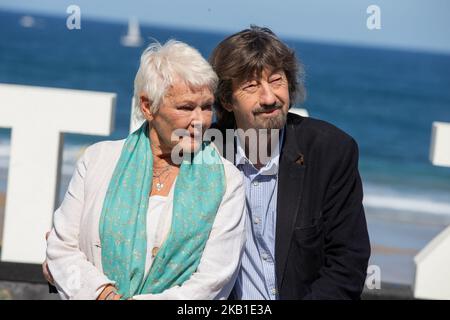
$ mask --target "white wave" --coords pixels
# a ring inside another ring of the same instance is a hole
[[[365,181],[364,184],[364,206],[376,209],[387,209],[396,211],[420,213],[425,213],[442,215],[446,215],[450,216],[450,195],[447,191],[439,189],[424,189],[419,186],[396,186],[372,183]]]
[[[7,157],[9,157],[10,151],[10,144],[7,142],[3,140],[0,140],[0,158]]]
[[[0,170],[5,170],[7,169],[9,164],[10,146],[9,142],[4,141],[6,140],[0,139]]]
[[[364,196],[364,206],[369,207],[376,208],[380,208],[394,210],[415,212],[422,213],[430,213],[435,214],[450,215],[450,203],[446,202],[441,202],[429,199],[423,199],[411,198],[406,196],[402,197],[391,196],[387,195],[374,195],[368,194]]]

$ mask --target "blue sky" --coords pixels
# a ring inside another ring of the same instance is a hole
[[[67,16],[66,9],[70,4],[77,4],[81,9],[82,17],[106,20],[125,21],[132,16],[137,17],[142,24],[147,24],[232,33],[253,24],[268,26],[283,37],[307,40],[415,49],[450,53],[450,0],[277,0],[230,0],[226,1],[210,0],[170,0],[164,1],[142,0],[114,1],[100,0],[1,0],[0,9],[8,9],[49,14],[63,16]],[[381,8],[381,30],[368,30],[366,26],[367,15],[366,8],[373,4]]]

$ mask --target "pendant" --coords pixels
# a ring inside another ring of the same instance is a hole
[[[160,183],[156,183],[156,187],[157,191],[161,191],[161,190],[164,186],[164,184]]]

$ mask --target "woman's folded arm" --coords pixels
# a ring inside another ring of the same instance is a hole
[[[62,299],[96,299],[106,284],[115,284],[110,280],[88,260],[85,254],[80,250],[79,241],[81,214],[82,215],[84,203],[85,178],[87,170],[88,155],[91,148],[88,148],[83,156],[77,163],[76,169],[73,175],[61,206],[54,212],[53,227],[47,241],[47,261],[49,269],[55,281],[55,284]]]

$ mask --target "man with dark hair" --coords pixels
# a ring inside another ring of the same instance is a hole
[[[329,123],[288,113],[295,101],[302,101],[306,95],[302,82],[303,70],[294,53],[269,29],[253,26],[223,40],[213,52],[210,61],[219,77],[219,83],[216,102],[217,129],[235,129],[242,132],[256,129],[270,132],[269,138],[249,141],[239,133],[233,141],[226,141],[234,144],[233,154],[225,154],[227,160],[231,158],[243,174],[246,187],[247,209],[247,240],[241,268],[231,298],[242,299],[359,299],[365,282],[370,246],[362,200],[363,196],[362,185],[358,169],[358,147],[353,138]],[[249,152],[255,150],[268,150],[271,155],[268,161],[250,159]],[[279,133],[275,146],[270,138],[275,131]]]

